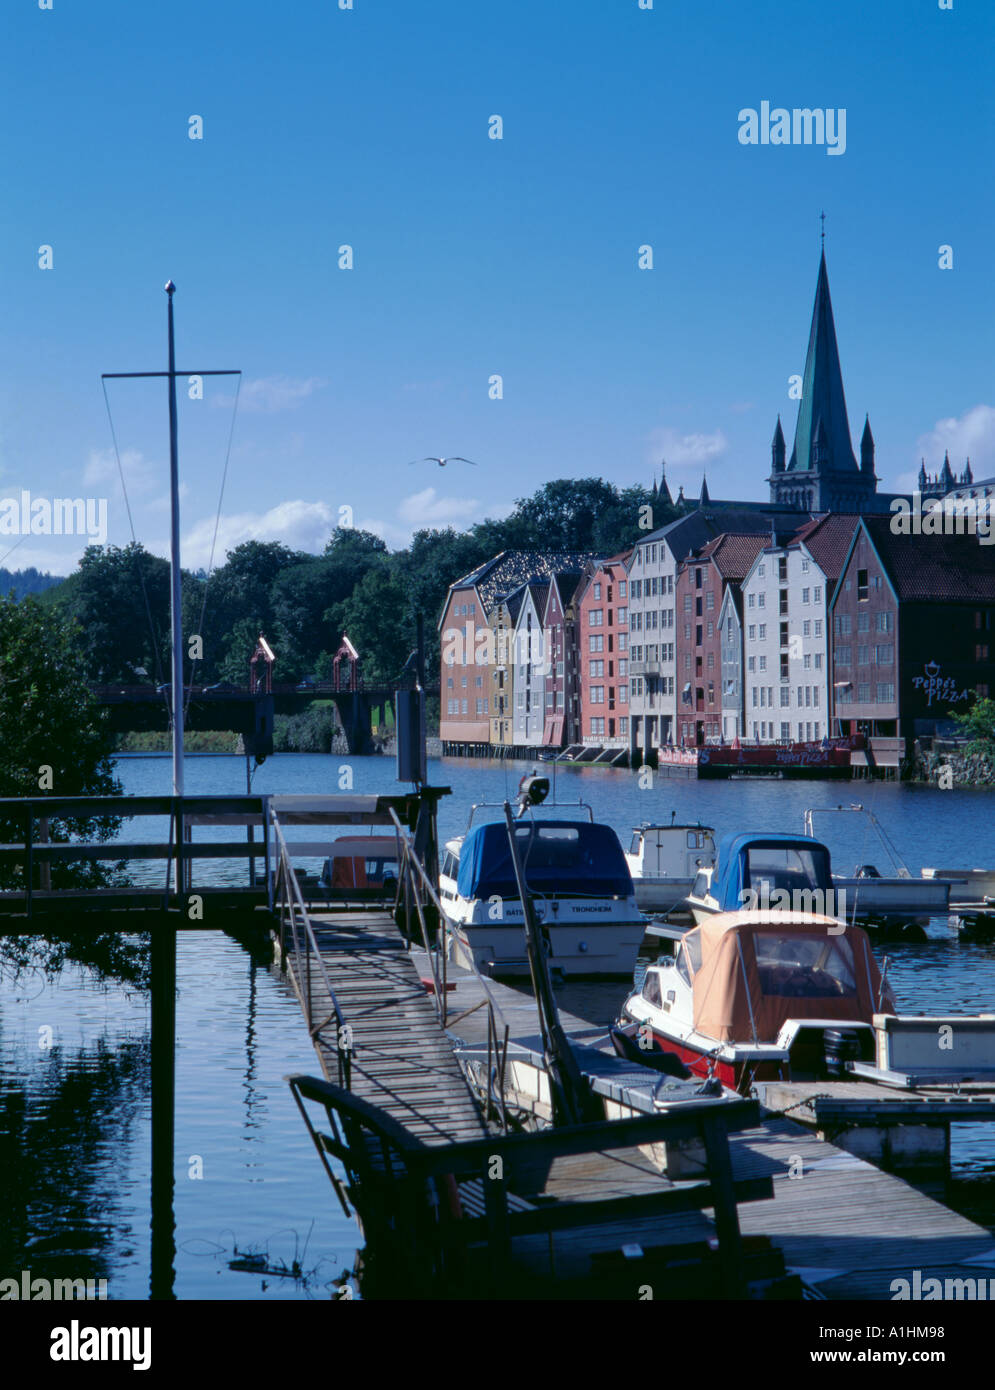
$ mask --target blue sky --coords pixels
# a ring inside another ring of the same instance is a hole
[[[621,485],[650,480],[662,456],[672,485],[697,494],[705,466],[712,496],[765,497],[771,433],[780,410],[790,444],[797,409],[787,379],[803,369],[825,207],[827,257],[854,445],[869,410],[883,488],[911,486],[921,455],[995,475],[992,91],[985,58],[995,39],[991,0],[895,0],[732,4],[625,0],[358,0],[345,12],[334,1],[135,4],[133,0],[54,0],[50,12],[22,0],[6,7],[0,77],[2,204],[0,208],[0,494],[107,497],[112,544],[130,539],[98,375],[164,367],[166,278],[177,281],[178,367],[241,367],[245,374],[218,550],[252,535],[319,550],[342,508],[398,546],[421,524],[469,525],[555,477],[601,474]],[[164,554],[168,532],[165,386],[115,383],[110,392],[139,539]],[[229,383],[215,383],[199,403],[180,398],[184,563],[207,563],[229,420]],[[738,112],[767,100],[774,106],[846,108],[846,149],[741,145]],[[70,571],[83,547],[78,537],[27,536],[4,563]],[[464,454],[481,466],[407,466],[424,454]],[[654,270],[636,268],[640,245],[653,245]],[[353,246],[354,269],[338,269],[339,245]],[[204,140],[188,139],[189,116],[203,117]],[[38,269],[39,246],[52,246],[54,269]],[[937,268],[942,244],[953,246],[953,270]],[[503,117],[503,140],[488,139],[490,116]],[[503,377],[503,400],[488,398],[491,374]]]

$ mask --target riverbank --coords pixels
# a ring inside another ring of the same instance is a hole
[[[913,763],[913,780],[948,790],[953,789],[987,788],[995,786],[995,755],[980,744],[972,744],[956,749],[944,749],[924,751],[917,748]]]

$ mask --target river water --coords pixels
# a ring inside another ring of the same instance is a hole
[[[235,942],[215,931],[181,932],[178,959],[176,1294],[183,1299],[326,1298],[357,1249],[357,1229],[342,1214],[282,1077],[292,1071],[318,1072],[298,1004],[287,986]],[[0,1166],[6,1197],[0,1208],[0,1276],[107,1278],[110,1298],[145,1297],[148,1285],[149,1021],[146,996],[69,966],[50,979],[0,971]],[[995,826],[991,793],[915,788],[903,785],[770,781],[698,782],[657,778],[648,786],[627,770],[557,768],[557,799],[585,801],[627,841],[634,825],[646,820],[700,820],[718,831],[800,831],[805,808],[861,800],[875,812],[914,874],[923,866],[982,867],[995,864]],[[961,938],[944,919],[930,923],[928,942],[876,945],[903,1011],[929,1013],[995,1011],[995,938]],[[277,754],[254,773],[253,790],[260,793],[335,793],[350,781],[355,792],[398,792],[392,759]],[[995,1126],[954,1126],[951,1176],[943,1195],[951,1205],[995,1231]],[[441,838],[462,832],[470,803],[512,798],[528,765],[444,759],[430,764],[430,782],[453,789],[440,805]],[[888,858],[860,816],[816,822],[840,869],[871,861],[887,872]],[[188,794],[245,792],[245,760],[223,756],[190,756],[185,769]],[[122,756],[116,769],[128,794],[165,794],[171,789],[167,756]],[[130,839],[152,838],[164,829],[151,821],[134,821],[124,830]],[[152,882],[162,866],[134,864],[134,878]],[[265,1257],[270,1272],[237,1267],[248,1257]],[[245,870],[218,864],[217,876],[239,882]],[[297,1260],[304,1277],[281,1276]]]

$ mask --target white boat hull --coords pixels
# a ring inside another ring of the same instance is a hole
[[[693,885],[693,878],[637,877],[634,873],[633,882],[636,900],[641,912],[668,912],[683,904]]]
[[[949,883],[951,900],[957,904],[990,904],[995,898],[995,870],[972,869],[968,870],[956,870],[929,868],[922,868],[922,874],[924,881]]]
[[[850,920],[855,912],[858,919],[867,916],[921,917],[942,916],[948,914],[951,885],[950,881],[898,877],[892,878],[847,878],[834,875],[834,886],[838,894],[845,892],[846,916]]]
[[[568,978],[582,976],[617,976],[631,981],[645,928],[642,918],[636,917],[629,921],[553,923],[545,932],[549,945],[548,963],[551,970]],[[524,923],[491,922],[472,924],[447,918],[451,957],[459,965],[477,970],[482,976],[528,977],[529,971]]]

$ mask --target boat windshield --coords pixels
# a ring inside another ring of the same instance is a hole
[[[828,998],[855,997],[857,993],[852,946],[842,937],[829,938],[822,936],[756,933],[754,937],[756,960],[761,987],[764,994],[782,997]]]
[[[745,885],[756,892],[792,891],[816,888],[828,889],[832,886],[826,862],[827,855],[821,846],[806,849],[789,845],[779,846],[751,846],[746,850]]]

